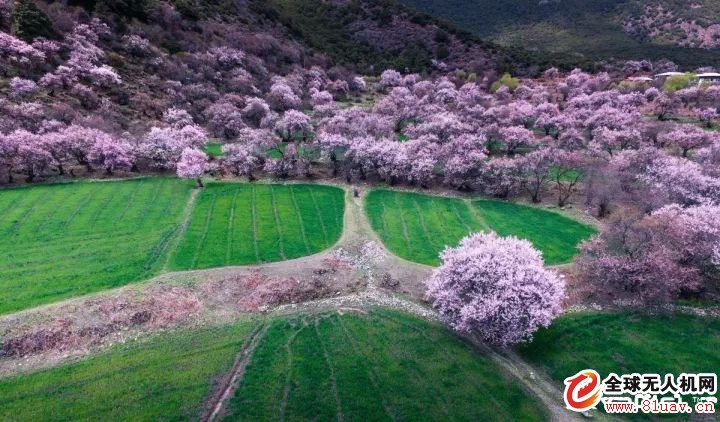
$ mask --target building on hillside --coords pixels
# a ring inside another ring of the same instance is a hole
[[[654,79],[652,77],[646,76],[633,76],[635,77],[630,77],[626,79],[633,82],[643,83],[648,82],[652,82]]]
[[[720,83],[720,73],[716,73],[712,72],[713,73],[703,73],[696,75],[702,85],[704,83],[716,84]]]
[[[654,75],[654,77],[655,79],[666,78],[674,76],[678,76],[685,75],[685,73],[681,72],[665,72],[663,73],[662,73]]]

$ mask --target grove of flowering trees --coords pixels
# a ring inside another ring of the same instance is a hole
[[[597,291],[615,298],[661,303],[673,299],[683,292],[716,291],[720,277],[720,261],[717,252],[720,245],[720,207],[707,205],[685,207],[675,204],[666,206],[648,215],[642,216],[624,216],[612,222],[602,235],[584,245],[578,264],[586,279],[597,287]]]
[[[548,69],[538,79],[503,76],[499,81],[495,71],[473,80],[454,69],[441,70],[427,78],[390,69],[381,72],[379,79],[363,78],[293,42],[238,22],[197,22],[197,31],[185,30],[171,4],[153,18],[155,26],[129,22],[119,31],[116,22],[86,15],[82,20],[75,6],[48,9],[58,38],[24,40],[0,29],[0,183],[131,172],[170,172],[202,181],[204,172],[252,179],[266,175],[280,178],[337,177],[349,182],[381,182],[428,188],[449,188],[503,199],[526,199],[539,204],[551,200],[559,207],[575,206],[606,221],[609,229],[584,247],[578,277],[644,298],[676,297],[710,288],[718,260],[702,259],[702,271],[680,248],[654,246],[667,240],[661,236],[660,210],[714,210],[720,204],[720,86],[688,86],[678,90],[665,90],[662,83],[631,83],[622,79],[627,72],[637,72],[637,63],[595,74],[577,69],[567,73]],[[656,238],[663,241],[619,244],[614,230],[643,233],[643,239]],[[222,143],[223,156],[207,158],[203,152],[211,136]],[[660,289],[665,295],[651,290],[663,285],[660,274],[683,281]],[[653,257],[668,257],[653,268]],[[713,251],[720,249],[714,242],[703,244]]]

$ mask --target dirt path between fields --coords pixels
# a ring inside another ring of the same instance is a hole
[[[207,413],[201,417],[201,421],[214,421],[222,418],[226,413],[228,400],[233,396],[239,385],[244,375],[246,369],[252,358],[254,351],[265,335],[268,329],[268,324],[262,322],[258,327],[253,330],[238,354],[228,374],[220,381],[219,386],[207,402]]]

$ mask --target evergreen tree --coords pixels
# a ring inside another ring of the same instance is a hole
[[[14,7],[12,31],[13,35],[28,42],[38,37],[44,37],[49,39],[53,39],[57,38],[57,34],[53,28],[52,22],[47,15],[34,4],[32,0],[17,0]]]

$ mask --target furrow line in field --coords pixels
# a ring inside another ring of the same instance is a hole
[[[225,265],[230,265],[233,245],[233,231],[235,215],[235,210],[237,198],[239,193],[239,189],[236,189],[234,193],[231,205],[229,218],[228,219],[228,226],[226,232],[227,239],[226,244],[226,248]]]
[[[330,246],[328,235],[323,216],[313,192],[313,189],[309,189],[310,194],[316,213],[318,216],[323,235],[325,247]]]
[[[204,228],[201,236],[197,243],[193,256],[191,263],[190,268],[196,268],[197,262],[199,258],[200,254],[205,242],[214,210],[215,204],[217,199],[217,195],[213,195],[208,211],[205,221]]]
[[[430,385],[429,388],[433,394],[431,395],[432,399],[442,411],[447,419],[451,419],[451,415],[447,406],[448,404],[447,396],[437,389]],[[367,324],[368,331],[375,333],[373,338],[377,338],[381,337],[386,339],[389,343],[394,344],[395,340],[380,332],[374,329],[374,324]],[[418,382],[416,383],[421,385],[424,377],[423,375],[416,365],[409,365],[409,368],[412,373],[413,378]],[[388,350],[390,354],[397,359],[401,361],[402,357],[397,355],[399,354],[393,353],[395,348],[391,346]],[[398,325],[401,325],[390,319],[380,315],[379,318],[394,322]],[[406,326],[407,328],[411,328],[415,332],[415,327]]]
[[[367,365],[363,365],[373,386],[377,392],[383,406],[383,408],[387,415],[393,420],[397,420],[397,418],[394,411],[385,399],[385,395],[382,393],[377,376],[373,368]],[[363,357],[366,363],[368,360],[367,356],[363,353],[356,339],[352,336],[340,317],[336,317],[337,320],[345,336],[348,340],[356,354]]]
[[[38,196],[35,200],[31,202],[31,204],[27,211],[23,213],[22,217],[15,221],[10,228],[6,231],[6,235],[10,236],[17,232],[21,226],[28,218],[34,211],[34,210],[44,197],[42,195],[38,195]]]
[[[58,213],[58,208],[52,205],[58,200],[63,201],[62,195],[52,195],[51,198],[47,198],[44,204],[44,208],[48,211],[43,220],[33,231],[39,235],[37,236],[42,236],[47,239],[48,237],[44,235],[45,228],[53,219],[57,217]],[[37,238],[33,240],[41,240]]]
[[[429,233],[423,214],[423,211],[417,201],[417,197],[412,197],[413,201],[414,207],[418,215],[419,221],[421,226],[423,230],[423,233],[427,241],[434,249],[438,249],[435,242],[433,238]]]
[[[342,408],[342,404],[340,399],[337,384],[337,380],[332,362],[326,346],[319,331],[318,325],[320,320],[316,318],[315,321],[314,326],[317,337],[325,359],[326,366],[330,375],[331,386],[331,390],[336,403],[336,416],[338,421],[342,422],[344,419]]]
[[[142,210],[141,214],[140,221],[146,221],[148,213],[153,206],[157,205],[157,199],[162,188],[164,184],[164,180],[161,180],[157,185],[154,191],[153,190],[153,195],[151,199],[147,202]]]
[[[291,198],[293,204],[294,210],[298,219],[299,224],[302,237],[307,253],[310,254],[311,250],[309,244],[306,234],[304,223],[302,218],[302,214],[297,203],[297,202],[292,184],[289,187]]]
[[[461,213],[460,212],[457,207],[457,203],[453,202],[452,203],[452,208],[456,217],[461,224],[467,229],[468,233],[474,232],[476,230],[468,224],[463,218]]]
[[[275,223],[278,236],[278,247],[281,257],[285,260],[287,259],[284,248],[284,238],[276,202],[275,193],[272,185],[269,185],[270,190],[271,194],[271,201]]]
[[[0,223],[2,222],[7,214],[6,214],[9,210],[18,205],[18,202],[20,202],[25,199],[28,195],[16,195],[15,198],[7,203],[7,206],[3,207],[0,211]]]
[[[135,199],[145,179],[142,179],[135,184],[135,188],[132,192],[129,199],[127,201],[123,210],[116,220],[117,223],[124,219],[125,216],[135,201]]]
[[[259,249],[258,245],[257,216],[256,202],[257,204],[256,189],[254,185],[252,187],[252,218],[253,238],[253,242],[256,259],[256,261],[259,265],[260,261]]]
[[[470,200],[465,200],[465,203],[471,213],[475,218],[480,225],[488,232],[492,232],[493,230],[492,229],[487,223],[479,211]]]
[[[82,210],[87,207],[87,204],[92,200],[94,192],[90,191],[79,204],[77,208],[72,212],[68,219],[62,222],[61,228],[64,229],[68,227]]]
[[[282,399],[280,403],[279,414],[279,420],[285,420],[285,414],[290,392],[292,377],[293,364],[292,345],[298,334],[307,327],[302,327],[291,335],[285,345],[287,355],[286,376],[284,386]]]
[[[133,184],[129,183],[125,183],[123,184],[118,184],[122,187],[120,189],[109,192],[106,193],[107,197],[105,201],[99,206],[96,211],[93,215],[88,223],[89,230],[92,230],[96,225],[100,216],[103,212],[113,208],[115,208],[110,206],[114,200],[121,198],[121,203],[126,201],[126,197],[132,192],[128,189]]]
[[[409,252],[411,253],[413,249],[411,245],[411,241],[409,235],[406,223],[403,215],[402,208],[399,203],[398,200],[399,195],[395,193],[394,197],[396,208],[400,220],[404,241],[405,239],[406,246]]]

